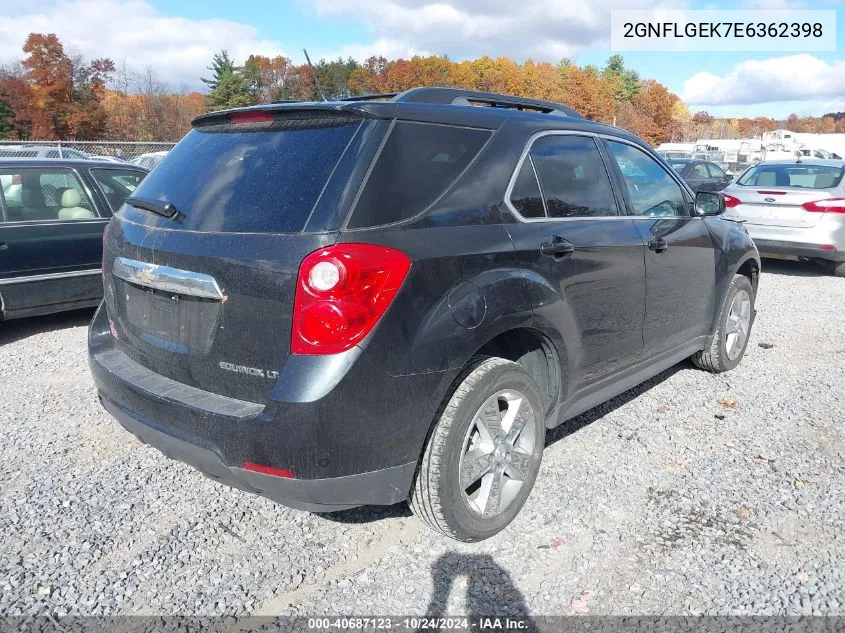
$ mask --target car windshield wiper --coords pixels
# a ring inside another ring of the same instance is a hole
[[[178,212],[175,206],[171,203],[158,200],[134,197],[127,197],[124,202],[129,205],[137,208],[152,212],[167,218],[173,218]]]

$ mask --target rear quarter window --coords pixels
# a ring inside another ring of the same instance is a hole
[[[491,131],[435,124],[400,121],[393,126],[365,184],[348,224],[349,229],[363,228],[395,223],[418,215],[439,198],[476,156],[491,135]]]

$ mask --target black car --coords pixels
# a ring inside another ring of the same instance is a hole
[[[734,179],[724,172],[717,164],[707,161],[692,159],[679,159],[671,158],[666,161],[684,180],[695,192],[702,191],[708,191],[717,192],[723,190]]]
[[[112,214],[135,189],[148,172],[142,168],[105,161],[46,159],[0,159],[0,307],[0,318],[8,319],[98,305],[103,295],[101,275],[102,237],[104,229]]]
[[[725,202],[716,194],[693,192],[644,142],[626,131],[592,122],[557,104],[452,89],[419,88],[382,100],[278,104],[207,114],[193,120],[193,129],[135,191],[109,225],[104,249],[105,297],[89,328],[90,363],[103,406],[139,439],[221,481],[298,508],[319,512],[406,501],[429,526],[459,540],[485,539],[508,525],[525,501],[540,467],[545,431],[687,358],[714,372],[738,365],[748,339],[760,264],[756,248],[740,224],[719,217]]]

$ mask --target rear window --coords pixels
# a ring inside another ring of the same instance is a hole
[[[173,204],[182,217],[178,225],[184,229],[212,232],[239,232],[284,233],[301,231],[339,159],[358,128],[360,120],[346,118],[335,120],[289,120],[275,123],[270,129],[251,126],[218,126],[195,129],[179,142],[133,192],[132,196],[162,200]],[[152,224],[172,222],[146,212],[145,221]]]
[[[845,168],[831,165],[807,165],[795,163],[779,164],[757,165],[748,170],[738,181],[739,185],[762,187],[794,187],[812,189],[825,189],[838,186],[842,179]]]
[[[393,128],[367,180],[348,225],[351,229],[377,226],[402,221],[420,213],[433,203],[455,180],[478,153],[492,134],[486,130],[413,122],[397,122]]]

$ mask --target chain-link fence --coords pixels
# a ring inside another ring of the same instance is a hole
[[[126,161],[144,165],[148,157],[162,156],[176,144],[172,142],[122,142],[100,141],[7,141],[0,141],[0,158],[56,158],[79,159],[103,159],[117,161]]]

